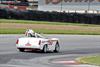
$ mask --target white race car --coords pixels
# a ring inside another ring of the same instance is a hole
[[[28,49],[35,50],[40,50],[44,52],[45,53],[49,51],[59,52],[60,49],[59,40],[58,38],[51,38],[49,39],[44,37],[39,34],[40,35],[36,35],[36,37],[26,36],[27,37],[22,37],[17,39],[16,44],[17,49],[19,49],[19,51],[23,52]]]

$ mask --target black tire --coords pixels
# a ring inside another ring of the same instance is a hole
[[[44,45],[42,52],[45,53],[47,53],[48,49],[48,46],[46,45]]]
[[[20,53],[21,52],[24,52],[25,49],[23,48],[19,48]]]
[[[55,48],[54,52],[56,52],[56,53],[60,51],[60,46],[58,41],[55,46]]]

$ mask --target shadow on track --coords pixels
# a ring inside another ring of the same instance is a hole
[[[47,51],[49,52],[44,53],[41,51],[25,51],[25,53],[31,53],[44,54],[54,54],[52,55],[57,54],[58,55],[71,54],[89,54],[100,53],[100,49],[98,48],[99,49],[95,48],[89,48],[87,49],[78,49],[70,50],[64,51],[66,50],[62,51],[61,51],[57,53],[56,53],[52,51]]]

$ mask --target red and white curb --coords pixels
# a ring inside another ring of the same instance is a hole
[[[63,64],[67,66],[74,67],[100,67],[98,66],[91,65],[85,64],[80,64],[79,62],[72,60],[68,61],[52,61],[52,63],[57,64]]]
[[[61,64],[67,64],[76,65],[80,64],[76,61],[71,60],[69,61],[52,61],[52,63]]]

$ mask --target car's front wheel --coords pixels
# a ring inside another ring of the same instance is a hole
[[[19,48],[20,53],[21,52],[24,52],[25,49],[23,48]]]
[[[60,46],[58,41],[55,46],[55,48],[54,52],[59,52],[60,50]]]

